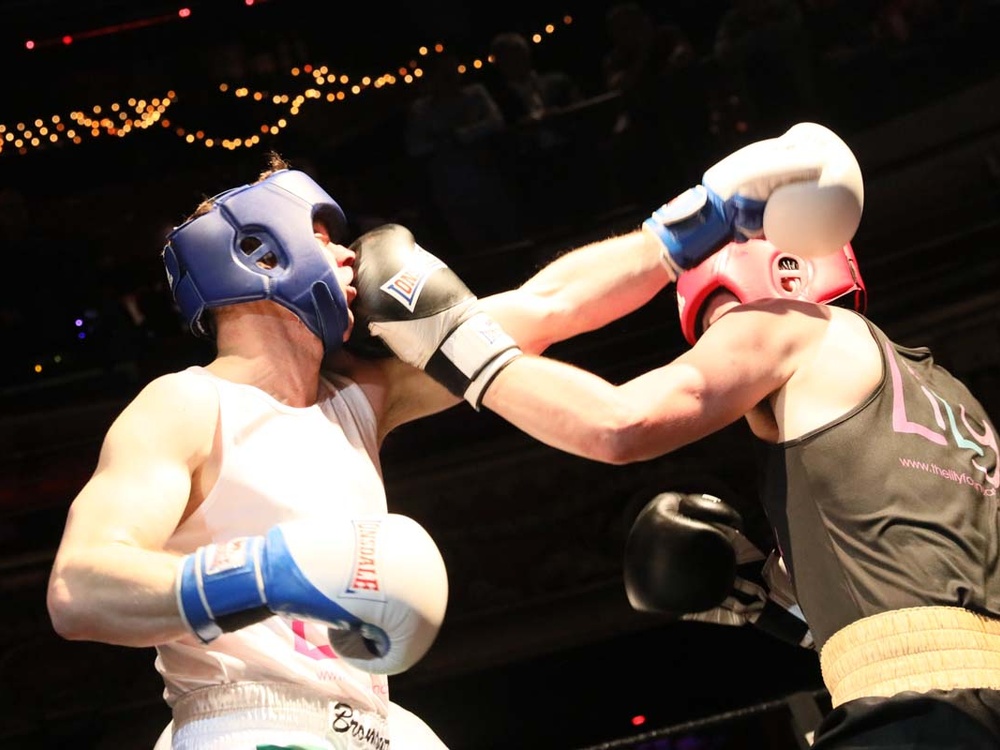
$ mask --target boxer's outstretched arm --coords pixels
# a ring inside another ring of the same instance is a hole
[[[367,232],[351,244],[357,258],[355,268],[358,297],[354,304],[355,324],[349,349],[368,355],[367,376],[357,374],[364,360],[346,360],[342,352],[337,367],[370,384],[377,378],[383,384],[373,400],[390,406],[379,419],[382,436],[401,424],[455,405],[463,394],[476,405],[479,391],[489,382],[489,377],[516,349],[539,354],[552,343],[596,329],[644,305],[671,280],[658,239],[641,230],[585,245],[556,259],[516,289],[479,300],[442,261],[423,249],[406,227],[389,224]],[[481,370],[495,356],[492,347],[462,355],[469,348],[468,336],[453,339],[467,342],[431,364],[432,340],[449,332],[474,310],[477,318],[489,320],[505,334],[497,339],[495,354],[506,357]],[[457,360],[465,378],[442,378],[441,366],[449,357]],[[407,329],[408,343],[393,334],[391,328]],[[410,296],[405,295],[398,279],[410,281]],[[483,384],[467,392],[476,373]],[[379,356],[381,350],[399,358]],[[430,378],[422,371],[430,364]]]
[[[728,242],[757,236],[782,237],[786,247],[816,253],[842,247],[856,231],[864,201],[860,169],[849,147],[834,132],[813,123],[800,123],[778,138],[751,143],[707,169],[702,182],[655,210],[638,231],[586,246],[553,262],[516,290],[480,301],[443,262],[420,247],[408,229],[392,225],[367,233],[352,245],[356,254],[355,330],[351,340],[373,338],[403,361],[427,373],[454,396],[463,397],[478,409],[497,375],[513,362],[515,366],[501,378],[507,384],[515,373],[522,373],[524,398],[488,406],[541,440],[561,447],[560,434],[550,434],[558,420],[532,428],[530,421],[548,412],[544,394],[551,390],[552,406],[557,412],[568,390],[575,391],[574,408],[590,410],[601,401],[602,386],[576,387],[583,374],[565,374],[566,385],[546,386],[545,363],[514,361],[526,354],[540,354],[552,343],[595,329],[642,306],[679,274],[700,264]],[[674,384],[679,368],[663,369],[663,389],[693,398],[691,408],[705,411],[695,426],[709,428],[700,435],[680,409],[684,435],[673,429],[660,430],[649,444],[677,447],[741,417],[756,401],[743,405],[741,395],[732,389],[712,407],[704,407],[705,394]],[[404,418],[431,413],[455,402],[442,393],[425,398],[408,388],[396,389],[395,402],[419,402]],[[631,419],[651,420],[623,412],[636,408],[616,395],[605,399],[614,431],[625,437],[635,431],[622,426]],[[587,455],[595,446],[575,444],[588,435],[588,415],[565,415],[565,423],[580,422],[581,432],[569,436],[569,449]],[[643,392],[646,381],[652,380],[650,398],[658,398],[658,378],[650,377],[621,390]],[[598,446],[599,450],[612,457],[632,453]],[[748,393],[758,392],[757,382],[747,382]],[[725,383],[724,371],[709,382]],[[725,363],[732,355],[722,350],[719,361]],[[750,353],[749,363],[761,360],[758,352]],[[670,424],[670,414],[652,418]],[[538,407],[521,415],[528,402]],[[654,456],[671,448],[652,448]]]
[[[547,357],[521,355],[496,375],[480,403],[541,442],[583,457],[615,465],[653,459],[707,436],[740,419],[788,380],[796,369],[811,335],[808,328],[824,324],[801,314],[799,322],[788,325],[788,311],[769,312],[758,305],[748,305],[728,313],[708,329],[697,345],[671,362],[618,385],[582,369]]]
[[[518,288],[479,300],[480,307],[497,321],[526,352],[539,353],[551,344],[597,329],[640,308],[672,281],[673,277],[664,264],[661,244],[647,232],[638,229],[629,233],[588,244],[564,254],[548,264]]]

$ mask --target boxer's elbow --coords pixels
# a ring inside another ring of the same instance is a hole
[[[95,595],[88,583],[89,577],[81,571],[75,571],[71,565],[61,564],[54,568],[47,588],[46,601],[49,617],[54,631],[62,638],[73,641],[84,640],[102,640],[99,630],[101,617]]]
[[[84,609],[81,605],[82,596],[77,593],[64,574],[60,571],[54,571],[48,586],[46,600],[49,617],[54,631],[61,637],[68,640],[86,640],[88,635],[87,618]]]
[[[597,425],[589,432],[588,444],[584,452],[592,459],[612,465],[626,465],[650,458],[650,431],[648,421],[644,414],[628,410],[618,410],[605,415]]]
[[[168,642],[186,634],[188,630],[178,610],[173,584],[173,555],[143,568],[141,560],[132,555],[115,556],[105,547],[82,550],[78,549],[60,551],[52,570],[46,592],[46,606],[52,628],[57,635],[69,641],[87,641],[134,647],[146,647]]]

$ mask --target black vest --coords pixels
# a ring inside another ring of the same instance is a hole
[[[760,493],[765,510],[796,586],[799,602],[820,648],[832,634],[857,619],[888,610],[925,605],[951,605],[1000,616],[1000,529],[998,525],[998,436],[983,407],[961,382],[934,362],[929,349],[911,349],[894,344],[872,323],[867,323],[882,352],[883,379],[867,400],[840,419],[800,438],[777,445],[764,444]]]

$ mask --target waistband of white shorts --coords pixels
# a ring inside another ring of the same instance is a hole
[[[1000,689],[1000,620],[957,607],[927,606],[888,611],[861,619],[839,630],[824,644],[820,656],[822,675],[834,706],[862,697],[886,697],[907,691],[921,692],[969,688]]]
[[[180,696],[173,706],[173,721],[175,734],[184,726],[195,721],[237,715],[243,719],[278,728],[283,727],[293,728],[322,735],[330,731],[331,721],[339,712],[353,719],[384,726],[386,717],[353,705],[348,701],[320,695],[313,689],[289,683],[237,682],[198,688]]]

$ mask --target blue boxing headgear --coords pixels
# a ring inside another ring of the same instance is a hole
[[[192,332],[199,337],[212,334],[204,313],[210,308],[258,300],[271,300],[289,309],[319,338],[328,352],[340,347],[349,324],[348,305],[329,260],[314,238],[313,219],[318,219],[326,225],[332,238],[339,238],[346,229],[346,218],[340,206],[304,172],[285,169],[275,172],[259,182],[229,190],[214,197],[211,210],[184,223],[170,232],[162,256],[173,296]]]

